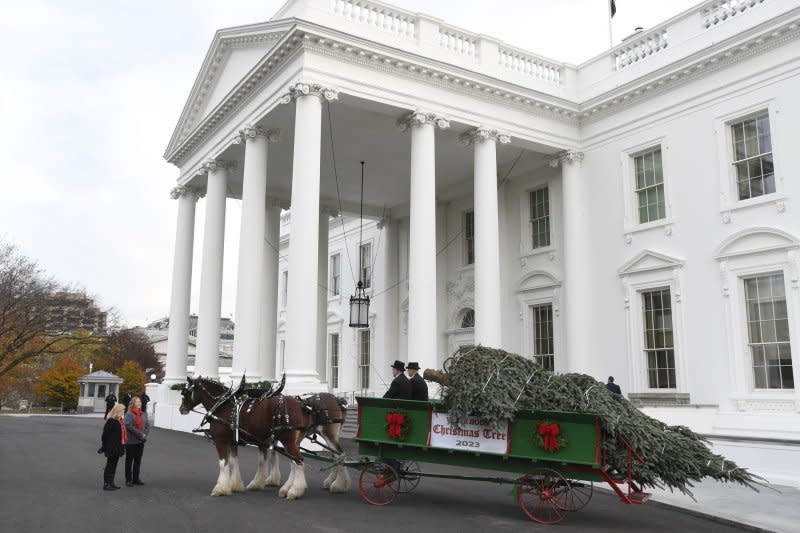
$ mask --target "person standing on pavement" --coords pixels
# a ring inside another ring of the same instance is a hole
[[[110,391],[108,395],[105,398],[106,405],[106,409],[105,416],[107,417],[110,411],[118,401],[116,396],[113,391]]]
[[[125,409],[123,404],[118,403],[114,405],[106,416],[106,420],[101,437],[101,448],[97,452],[104,453],[107,459],[104,471],[104,483],[103,490],[109,491],[121,488],[115,485],[114,480],[117,466],[120,456],[125,455],[125,445],[127,441],[127,432],[123,421],[124,409]]]
[[[409,362],[407,366],[407,371],[412,387],[412,400],[427,401],[428,399],[428,387],[424,380],[418,373],[420,368],[418,362]]]
[[[123,396],[122,400],[121,400],[125,408],[126,413],[127,413],[130,403],[133,397],[132,393],[128,392]]]
[[[126,486],[143,485],[140,476],[141,463],[144,446],[150,431],[150,427],[147,415],[141,408],[142,405],[140,397],[132,397],[128,411],[124,417],[125,426],[128,433],[128,441],[126,445],[125,476],[126,482]]]
[[[409,400],[412,399],[412,388],[411,383],[405,375],[405,364],[397,359],[391,366],[392,370],[393,380],[388,391],[384,394],[383,398],[389,398]]]
[[[143,412],[147,412],[147,406],[150,401],[150,397],[144,392],[140,395],[142,405],[141,408]]]

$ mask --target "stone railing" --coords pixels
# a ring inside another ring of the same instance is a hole
[[[441,47],[451,52],[473,58],[477,58],[478,54],[478,45],[479,37],[459,30],[455,28],[443,25],[439,25],[439,43]]]
[[[705,28],[710,28],[731,18],[751,8],[761,4],[766,0],[725,0],[721,1],[715,1],[703,7],[703,23]]]
[[[365,0],[330,0],[333,13],[346,19],[371,26],[375,28],[405,37],[412,38],[416,37],[417,20],[416,16],[410,15],[397,9],[393,9],[385,5]]]
[[[616,70],[621,70],[637,62],[647,58],[667,48],[668,44],[668,34],[667,30],[663,29],[655,32],[649,32],[636,39],[632,39],[613,50],[614,58],[614,63]]]
[[[503,68],[524,74],[524,75],[543,80],[551,83],[558,84],[562,82],[563,65],[559,63],[553,62],[537,56],[507,47],[500,47],[500,64]]]

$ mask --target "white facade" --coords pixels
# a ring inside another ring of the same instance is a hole
[[[708,434],[800,440],[800,393],[796,382],[800,361],[800,218],[795,203],[800,194],[800,163],[792,151],[800,138],[800,6],[793,0],[709,0],[580,65],[562,63],[373,0],[289,0],[270,22],[218,31],[164,157],[178,167],[178,225],[170,316],[188,316],[191,265],[194,204],[203,193],[216,209],[207,210],[203,262],[201,301],[208,316],[219,316],[222,195],[243,199],[233,376],[268,379],[285,370],[291,392],[326,389],[383,393],[391,360],[418,360],[423,368],[438,366],[457,346],[479,341],[537,358],[557,371],[584,372],[604,381],[611,373],[627,395],[654,415]],[[348,328],[348,305],[358,263],[359,161],[367,160],[364,242],[373,243],[370,335]],[[185,379],[185,325],[172,320],[166,384]],[[338,384],[332,384],[330,335],[340,335]],[[339,254],[340,295],[331,295],[331,257]],[[370,358],[368,387],[362,370],[366,345]],[[213,329],[198,327],[198,348]]]

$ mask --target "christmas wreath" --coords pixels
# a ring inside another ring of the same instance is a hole
[[[561,432],[559,424],[547,420],[540,423],[534,436],[535,444],[547,452],[552,453],[566,446],[568,441]]]
[[[409,421],[405,413],[391,412],[386,414],[386,422],[385,429],[389,438],[399,440],[405,440],[408,434],[409,428]]]

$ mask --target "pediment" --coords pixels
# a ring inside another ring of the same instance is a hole
[[[210,46],[166,151],[171,152],[204,118],[222,102],[225,98],[269,53],[287,33],[294,21],[278,21],[261,24],[218,31]]]
[[[545,288],[557,287],[561,285],[561,281],[547,271],[535,271],[526,274],[517,282],[517,292],[521,292]]]
[[[621,276],[644,272],[666,269],[674,269],[682,266],[684,262],[680,259],[661,253],[650,250],[643,250],[624,264],[618,270],[618,274]]]
[[[740,231],[724,240],[714,252],[714,258],[720,259],[769,251],[800,247],[800,240],[787,232],[773,228],[758,227]]]

